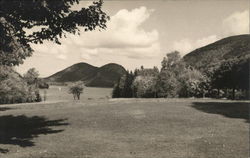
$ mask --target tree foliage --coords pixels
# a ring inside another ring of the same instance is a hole
[[[157,80],[157,84],[156,84],[159,97],[177,97],[180,89],[179,80],[179,73],[180,75],[183,71],[185,66],[182,60],[181,59],[180,53],[176,51],[170,53],[169,54],[168,52],[167,57],[164,57],[162,63],[162,67]]]
[[[77,81],[79,82],[72,83],[69,87],[69,93],[73,94],[74,99],[78,99],[79,101],[80,98],[81,92],[82,94],[85,87],[84,83],[81,81]]]
[[[23,76],[23,77],[29,85],[33,84],[37,84],[39,75],[39,72],[34,68],[30,68]]]
[[[181,89],[179,93],[181,97],[205,97],[205,96],[208,92],[207,93],[206,81],[206,77],[199,71],[193,68],[189,67],[188,68],[184,68],[186,69],[180,75],[180,79]]]
[[[227,91],[231,89],[232,93],[230,96],[231,99],[235,99],[235,91],[240,90],[245,91],[245,98],[249,98],[249,88],[249,57],[247,58],[243,57],[245,58],[237,58],[229,60],[227,60],[221,63],[219,67],[216,69],[214,71],[212,78],[212,84],[213,88],[221,89],[225,89],[223,90]]]
[[[142,65],[141,69],[136,69],[133,74],[134,75],[132,85],[128,84],[125,84],[127,79],[125,76],[119,80],[119,81],[113,92],[113,97],[124,97],[124,94],[120,93],[126,88],[132,88],[132,97],[148,97],[153,98],[162,97],[166,98],[171,97],[215,97],[217,98],[224,97],[232,99],[238,98],[239,99],[245,99],[250,98],[249,88],[250,56],[244,56],[240,58],[236,58],[229,60],[222,61],[213,65],[208,68],[206,72],[203,72],[190,66],[185,63],[178,52],[174,51],[166,55],[161,62],[162,66],[160,71],[155,67],[152,69],[145,69]]]
[[[0,104],[13,103],[18,103],[29,102],[40,101],[38,97],[37,96],[37,89],[35,86],[31,85],[30,85],[23,79],[21,75],[20,75],[11,68],[6,66],[0,66]]]
[[[133,91],[131,85],[132,87],[132,83],[134,79],[134,73],[127,71],[126,70],[126,74],[121,77],[115,85],[113,89],[112,96],[114,98],[118,98],[120,97],[125,98],[129,98],[133,97]]]
[[[159,71],[157,67],[152,68],[154,69],[145,69],[137,70],[136,73],[138,75],[136,75],[132,85],[133,92],[133,96],[136,97],[143,97],[150,98],[157,97],[156,85],[157,77],[159,73]]]
[[[103,2],[102,0],[95,2],[91,5],[85,8],[78,10],[72,10],[72,6],[79,3],[79,0],[16,0],[12,1],[8,0],[1,0],[0,3],[0,62],[1,65],[10,65],[8,66],[18,65],[23,62],[24,58],[31,56],[32,48],[30,47],[30,43],[38,43],[42,44],[44,40],[48,40],[60,44],[59,38],[66,36],[66,33],[74,33],[72,34],[80,33],[79,27],[83,27],[85,31],[91,31],[97,28],[102,29],[106,29],[106,23],[109,18],[106,13],[102,11],[102,6]]]

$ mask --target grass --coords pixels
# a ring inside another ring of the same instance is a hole
[[[73,157],[84,158],[179,158],[244,158],[248,157],[249,143],[249,132],[248,128],[249,124],[249,104],[246,102],[236,102],[219,100],[187,99],[107,99],[106,96],[110,96],[111,89],[88,89],[80,101],[73,101],[71,95],[67,94],[64,88],[58,93],[58,87],[53,87],[48,92],[48,103],[27,104],[1,105],[0,116],[0,157],[12,158],[69,158]]]

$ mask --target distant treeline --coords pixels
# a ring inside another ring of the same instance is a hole
[[[13,70],[13,68],[8,66],[0,66],[0,104],[22,103],[27,102],[37,102],[41,101],[41,97],[39,92],[39,88],[49,88],[49,85],[43,81],[44,80],[38,78],[39,75],[37,71],[33,68],[29,69],[22,77],[20,74]]]
[[[161,98],[184,97],[206,97],[217,98],[240,99],[249,99],[249,57],[239,58],[229,60],[214,64],[202,72],[199,70],[186,64],[180,56],[179,52],[175,51],[175,52],[170,53],[162,60],[161,65],[162,66],[160,70],[156,67],[150,69],[146,69],[142,67],[132,72],[127,71],[127,73],[122,77],[119,80],[115,85],[113,89],[113,98],[130,98],[134,97],[139,98]]]

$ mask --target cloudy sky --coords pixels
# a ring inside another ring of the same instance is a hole
[[[249,0],[178,0],[152,1],[144,0],[131,1],[133,0],[113,1],[104,1],[103,9],[111,18],[107,25],[107,29],[102,31],[86,32],[82,32],[80,36],[76,35],[70,35],[65,39],[61,40],[62,44],[58,45],[50,42],[46,42],[42,45],[31,45],[34,50],[33,56],[25,60],[24,64],[16,68],[22,74],[30,68],[35,67],[40,73],[41,77],[45,77],[76,63],[81,62],[85,62],[97,66],[101,66],[110,63],[117,63],[122,65],[127,69],[131,70],[142,65],[146,67],[160,66],[161,59],[168,53],[174,50],[178,50],[184,55],[195,49],[229,36],[249,33]],[[82,1],[79,5],[73,7],[76,9],[86,6],[91,2]]]

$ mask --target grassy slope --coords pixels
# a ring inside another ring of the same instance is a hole
[[[125,158],[137,157],[144,158],[161,158],[165,157],[172,158],[244,158],[248,156],[248,103],[242,103],[212,100],[207,100],[171,99],[167,100],[161,99],[122,99],[114,100],[100,99],[98,96],[95,100],[67,101],[59,103],[47,103],[16,105],[2,105],[0,108],[0,157],[14,158],[18,157],[25,158],[55,157],[66,158],[75,157],[116,158],[120,157]],[[4,132],[8,130],[8,137],[4,138]],[[11,122],[11,125],[5,124],[3,122]]]

